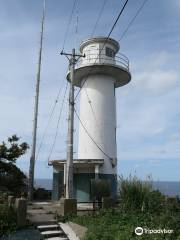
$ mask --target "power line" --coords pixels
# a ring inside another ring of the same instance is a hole
[[[135,15],[129,23],[127,27],[122,34],[119,40],[120,42],[124,36],[125,36],[131,25],[132,25],[136,18],[139,14],[143,8],[145,4],[146,4],[148,0],[144,0],[142,4],[137,11]]]
[[[48,164],[50,159],[55,146],[58,133],[58,130],[61,117],[64,103],[66,95],[68,85],[68,81],[66,84],[66,86],[62,102],[59,115],[58,118],[56,129],[56,130],[52,146],[51,145],[51,149],[48,157]]]
[[[118,15],[118,16],[115,21],[109,33],[107,38],[109,38],[115,27],[118,21],[126,6],[128,2],[128,0],[126,0],[126,1],[123,6],[121,10]]]
[[[112,27],[111,28],[111,29],[107,37],[106,38],[104,43],[101,49],[100,50],[99,56],[100,55],[105,45],[113,31],[117,23],[125,8],[129,0],[126,0],[116,19]],[[74,99],[75,101],[76,99],[80,93],[82,89],[82,88],[87,80],[92,70],[92,66],[91,69],[90,69],[88,74],[87,75],[87,76],[83,82],[80,89],[79,90],[76,95]],[[97,56],[93,65],[91,66],[95,65],[98,58],[98,56]]]
[[[107,0],[104,0],[101,8],[98,15],[96,22],[91,34],[91,38],[93,36],[99,22],[103,12],[104,8],[106,4]]]
[[[55,109],[59,100],[60,95],[62,90],[63,82],[62,83],[58,91],[57,97],[55,99],[53,106],[51,110],[47,124],[45,128],[42,136],[41,141],[38,148],[36,159],[37,160],[43,144],[47,131],[51,122],[52,118],[54,114]]]
[[[67,26],[66,31],[64,37],[62,49],[63,51],[64,49],[67,38],[69,30],[70,25],[72,20],[73,14],[78,0],[74,0],[71,12],[69,17]]]
[[[76,115],[81,125],[89,137],[99,150],[107,157],[111,160],[112,158],[106,153],[102,150],[102,149],[96,142],[89,133],[85,126],[80,118],[80,117],[77,112],[75,108],[74,110]]]
[[[93,107],[92,102],[87,91],[87,89],[85,89],[85,91],[87,98],[89,104],[94,118],[96,124],[97,130],[99,126],[97,125],[99,125],[98,122],[98,118],[97,120],[96,115]],[[102,132],[100,130],[100,136],[103,143],[103,141]]]
[[[97,121],[93,107],[89,96],[87,92],[87,89],[85,89],[86,97],[87,95],[88,102],[91,108],[91,110],[93,114],[94,118],[97,124]]]
[[[96,117],[95,112],[92,105],[90,98],[87,92],[87,89],[85,89],[85,91],[87,98],[89,104],[94,118],[97,125],[98,121]],[[98,128],[98,125],[97,126]]]

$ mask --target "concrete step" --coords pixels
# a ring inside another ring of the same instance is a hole
[[[68,240],[68,238],[64,237],[52,237],[48,238],[43,239],[45,240]]]
[[[45,218],[39,219],[41,218],[35,217],[32,221],[32,217],[30,220],[29,218],[30,222],[32,222],[37,228],[37,226],[44,225],[53,225],[57,224],[57,221],[55,220],[48,220]]]
[[[51,225],[43,225],[37,226],[37,229],[42,232],[42,231],[53,230],[57,230],[59,227],[59,225],[55,224],[54,225],[50,224]]]
[[[41,232],[41,235],[47,237],[45,238],[54,237],[58,237],[63,234],[65,233],[61,230],[48,230],[50,231],[45,231]]]

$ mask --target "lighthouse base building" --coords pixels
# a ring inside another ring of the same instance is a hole
[[[80,49],[81,54],[85,54],[84,58],[80,59],[75,69],[74,78],[74,86],[81,88],[80,104],[78,146],[78,157],[73,162],[73,170],[74,198],[76,198],[78,202],[89,202],[92,200],[91,193],[91,179],[104,179],[110,182],[111,192],[111,197],[115,198],[117,194],[117,154],[116,131],[116,102],[115,89],[126,84],[132,79],[129,70],[129,62],[126,56],[118,53],[120,47],[118,42],[111,38],[97,37],[81,42]],[[62,160],[52,160],[51,163],[53,167],[53,181],[52,200],[58,200],[64,195],[66,164],[66,159]],[[69,72],[66,79],[69,81]]]

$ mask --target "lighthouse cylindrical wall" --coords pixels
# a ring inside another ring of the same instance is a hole
[[[80,118],[84,126],[84,128],[80,123],[79,128],[78,157],[78,159],[104,159],[104,164],[99,167],[99,175],[112,180],[116,178],[117,170],[116,166],[112,165],[112,159],[117,159],[116,132],[116,115],[115,92],[115,79],[111,76],[100,74],[95,74],[89,76],[82,81],[83,86],[81,91],[80,106]],[[115,182],[114,185],[114,192],[116,192]],[[86,128],[87,132],[83,129]],[[89,134],[88,136],[87,131]]]
[[[80,117],[78,143],[78,158],[79,162],[86,162],[84,168],[79,166],[77,170],[78,179],[76,188],[77,195],[77,199],[81,201],[85,199],[82,195],[86,192],[86,200],[90,197],[91,181],[92,177],[109,179],[111,183],[111,196],[115,197],[117,193],[117,156],[116,133],[116,111],[115,88],[120,87],[126,84],[132,79],[129,70],[129,59],[124,55],[118,53],[120,47],[118,42],[111,38],[99,37],[96,37],[83,41],[80,46],[80,51],[84,58],[80,59],[76,66],[74,76],[74,85],[81,88],[80,107]],[[68,72],[67,79],[70,80],[70,76]]]

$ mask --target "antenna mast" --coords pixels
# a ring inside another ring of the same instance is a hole
[[[39,91],[40,83],[41,71],[42,55],[43,37],[44,29],[45,11],[45,0],[44,1],[43,11],[42,18],[41,29],[40,42],[39,57],[38,62],[38,66],[37,79],[36,86],[35,105],[34,112],[33,131],[32,148],[30,160],[29,174],[28,193],[28,197],[31,202],[33,199],[34,178],[34,172],[36,153],[36,145],[37,127],[38,114],[39,96]]]

